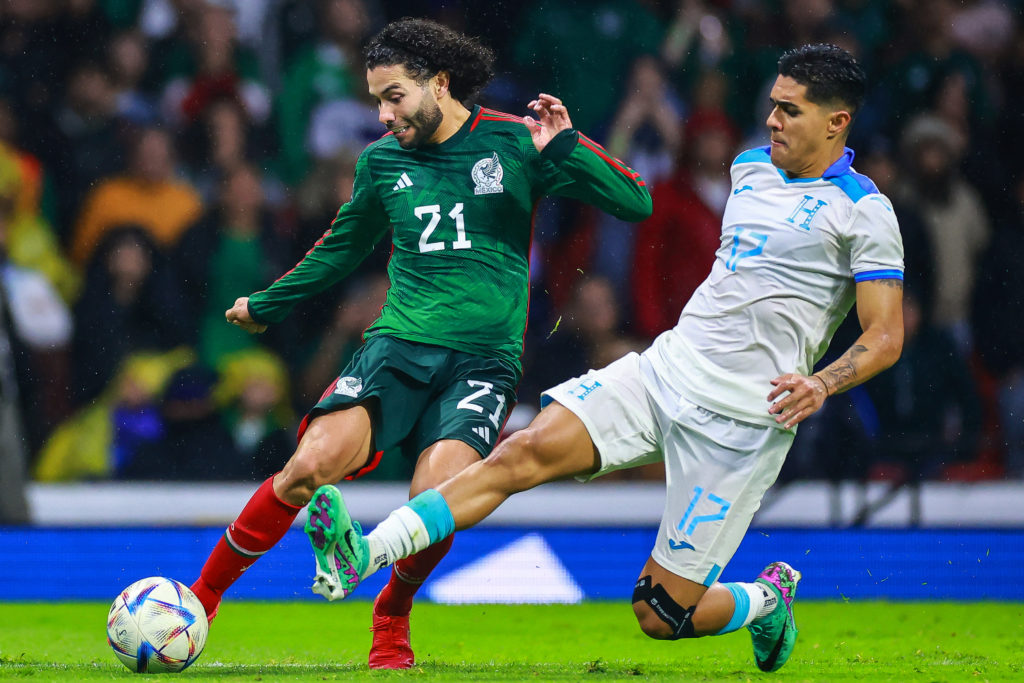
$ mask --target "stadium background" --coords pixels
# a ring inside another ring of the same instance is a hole
[[[190,581],[215,539],[255,485],[290,454],[296,420],[338,372],[380,304],[386,244],[346,284],[310,302],[262,338],[242,335],[222,323],[223,309],[301,259],[349,192],[355,154],[381,133],[359,68],[358,45],[387,21],[406,15],[433,17],[483,38],[498,53],[498,76],[479,102],[517,114],[539,89],[564,98],[577,126],[639,170],[651,185],[657,213],[642,225],[624,224],[568,202],[546,201],[538,213],[531,273],[533,296],[520,403],[508,429],[526,424],[549,377],[575,374],[640,347],[672,322],[713,258],[728,163],[738,150],[763,142],[768,88],[781,50],[804,42],[835,41],[857,54],[870,74],[871,92],[851,136],[856,162],[895,202],[907,251],[907,346],[901,363],[866,386],[834,399],[801,430],[784,472],[725,577],[751,576],[769,559],[786,558],[807,572],[806,596],[1024,600],[1024,328],[1024,127],[1024,17],[1016,0],[835,0],[378,2],[363,0],[10,0],[0,6],[0,518],[0,600],[107,598],[135,579],[157,573]],[[482,528],[464,533],[425,591],[439,601],[625,599],[652,542],[663,496],[657,467],[604,483],[550,486],[515,498]],[[237,598],[308,598],[309,556],[295,529],[236,586]],[[404,499],[408,466],[396,457],[351,490],[354,511],[371,524]],[[851,319],[833,346],[844,349],[858,328]]]

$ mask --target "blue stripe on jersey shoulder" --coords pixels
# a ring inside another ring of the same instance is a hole
[[[841,171],[836,175],[830,175],[827,170],[824,178],[791,178],[780,169],[776,169],[785,183],[801,183],[827,180],[838,187],[855,203],[869,194],[879,194],[878,189],[868,177],[850,170],[849,165],[853,157],[853,152],[848,149],[842,158],[829,170],[834,171]],[[767,163],[771,165],[770,146],[763,146],[750,149],[739,154],[733,161],[733,165],[745,163]]]
[[[851,171],[837,176],[829,177],[826,179],[831,182],[842,190],[855,203],[864,197],[870,194],[878,194],[879,192],[877,188],[871,180],[867,176]]]
[[[733,165],[744,163],[750,163],[754,162],[765,163],[771,163],[770,154],[770,146],[762,146],[745,151],[739,154],[733,162]]]
[[[904,280],[904,275],[902,271],[894,269],[886,269],[882,270],[865,271],[854,275],[855,282],[861,282],[882,279],[893,279]]]

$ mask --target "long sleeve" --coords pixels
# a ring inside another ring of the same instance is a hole
[[[614,157],[602,147],[584,135],[574,130],[564,130],[554,137],[539,155],[547,171],[545,193],[573,198],[591,204],[624,221],[637,222],[648,218],[652,212],[652,200],[646,184],[639,174]]]
[[[352,199],[341,207],[330,228],[296,266],[287,272],[266,289],[251,295],[249,302],[249,312],[255,320],[265,323],[274,323],[282,321],[300,301],[328,288],[350,273],[370,252],[389,226],[389,220],[373,186],[367,158],[369,153],[363,152],[357,163]]]

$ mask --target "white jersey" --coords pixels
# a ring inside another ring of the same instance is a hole
[[[791,372],[809,374],[855,301],[855,282],[876,279],[903,279],[903,250],[897,220],[890,202],[867,177],[852,171],[853,153],[850,149],[819,178],[791,179],[771,163],[768,146],[740,153],[731,167],[732,191],[724,214],[721,242],[710,274],[689,300],[674,328],[660,335],[643,355],[642,366],[647,383],[670,390],[664,395],[683,394],[703,407],[734,419],[780,427],[768,412],[772,378]]]

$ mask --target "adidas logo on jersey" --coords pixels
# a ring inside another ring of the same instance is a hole
[[[394,185],[393,190],[396,191],[410,187],[414,184],[409,177],[406,172],[403,172],[400,177],[397,183]]]
[[[486,441],[489,442],[490,438],[490,428],[485,426],[477,426],[472,428],[472,431]]]

